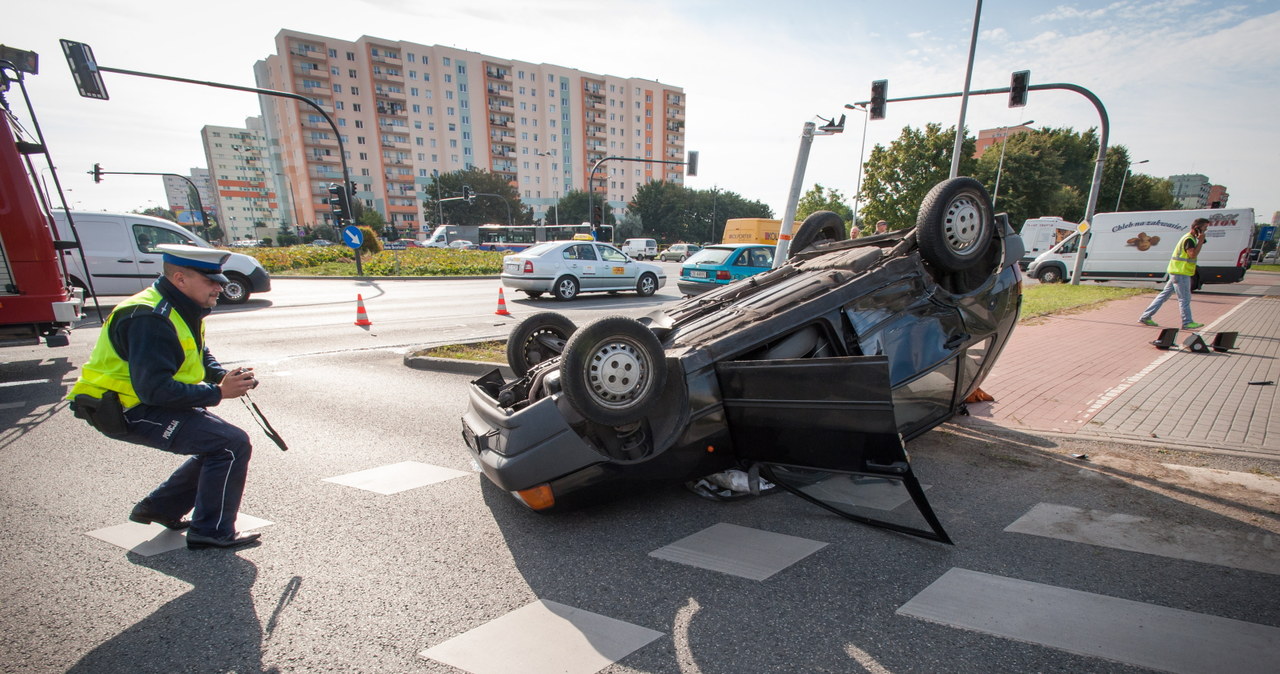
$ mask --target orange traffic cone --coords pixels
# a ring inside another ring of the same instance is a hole
[[[495,312],[496,315],[509,316],[511,315],[506,306],[503,290],[500,286],[497,310]]]
[[[354,325],[359,326],[371,326],[372,324],[368,317],[363,301],[362,294],[358,294],[358,300],[356,318]]]

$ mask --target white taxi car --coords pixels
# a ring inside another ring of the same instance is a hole
[[[651,296],[666,283],[665,271],[658,265],[635,261],[618,249],[609,244],[591,241],[558,241],[538,244],[518,253],[504,257],[501,278],[503,286],[524,292],[531,298],[537,298],[546,293],[551,293],[558,299],[569,300],[584,292],[601,292],[634,291],[642,297]]]

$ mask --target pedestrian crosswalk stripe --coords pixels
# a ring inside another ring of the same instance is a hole
[[[1063,505],[1040,503],[1006,528],[1006,532],[1020,533],[1148,554],[1280,575],[1280,537],[1263,531],[1244,533],[1177,524],[1138,516],[1077,508]]]
[[[957,568],[953,568],[897,610],[902,615],[1092,657],[1181,674],[1260,674],[1273,672],[1280,659],[1280,628],[1257,624]]]

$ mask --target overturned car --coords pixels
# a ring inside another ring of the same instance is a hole
[[[741,468],[853,520],[950,543],[908,461],[904,443],[953,417],[988,373],[1016,324],[1021,304],[1021,241],[1003,215],[994,215],[987,191],[975,179],[960,177],[937,184],[923,202],[914,229],[843,241],[843,221],[830,211],[811,214],[796,233],[785,265],[669,306],[641,319],[608,316],[580,327],[555,312],[536,313],[514,328],[506,348],[517,379],[508,383],[496,370],[472,382],[462,431],[473,458],[488,479],[536,511],[552,510],[587,496],[643,481],[687,481],[730,468]]]

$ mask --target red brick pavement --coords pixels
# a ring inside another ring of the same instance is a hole
[[[1076,433],[1113,398],[1117,388],[1123,386],[1126,380],[1168,359],[1168,352],[1159,350],[1149,343],[1159,335],[1159,329],[1139,324],[1137,319],[1155,295],[1148,294],[1110,302],[1080,313],[1047,317],[1019,325],[981,389],[995,397],[994,402],[969,404],[971,419],[1029,430]],[[1194,320],[1209,325],[1250,298],[1243,295],[1195,294],[1192,303]],[[1162,306],[1155,318],[1167,327],[1180,327],[1177,299],[1173,298]],[[1188,334],[1180,331],[1179,341]]]

